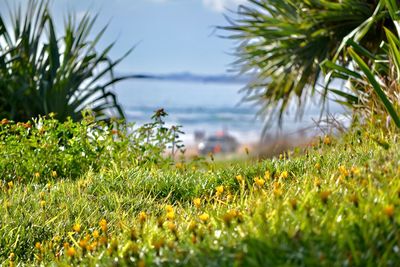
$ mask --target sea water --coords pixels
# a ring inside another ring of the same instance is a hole
[[[254,143],[259,140],[265,123],[262,117],[256,115],[260,107],[242,101],[244,94],[239,92],[245,85],[238,83],[213,83],[191,82],[163,81],[143,80],[131,80],[120,83],[115,90],[119,100],[125,110],[128,121],[141,125],[150,121],[154,111],[163,107],[169,116],[165,119],[167,126],[180,125],[185,133],[182,137],[186,145],[194,143],[194,132],[203,131],[207,136],[212,135],[219,131],[225,131],[237,138],[242,143]],[[286,132],[293,132],[299,129],[312,125],[314,120],[320,116],[320,106],[315,103],[306,108],[302,121],[297,121],[295,117],[295,111],[285,115],[285,122],[282,129]],[[334,106],[333,111],[340,111],[340,107]],[[277,126],[274,124],[270,131],[277,130]]]

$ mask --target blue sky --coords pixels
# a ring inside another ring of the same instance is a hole
[[[96,30],[109,23],[109,27],[103,40],[102,47],[116,39],[116,45],[110,56],[114,58],[119,57],[132,46],[137,44],[135,51],[119,66],[118,71],[141,73],[160,73],[189,72],[201,74],[219,74],[227,72],[235,58],[231,54],[234,48],[234,42],[229,40],[218,37],[218,34],[227,34],[222,31],[215,33],[215,25],[227,25],[227,21],[222,14],[232,14],[227,9],[236,10],[239,4],[246,0],[112,0],[55,0],[52,5],[55,13],[59,19],[69,10],[80,16],[89,9],[92,13],[99,13]]]

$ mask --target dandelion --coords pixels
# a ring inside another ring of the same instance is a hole
[[[238,175],[237,174],[236,179],[240,185],[241,184],[244,183],[244,179],[242,175]]]
[[[276,197],[280,197],[283,193],[283,191],[279,188],[275,188],[273,191],[273,192]]]
[[[76,233],[80,233],[81,229],[81,225],[79,223],[75,223],[77,224],[74,224],[72,228],[74,232],[75,231]]]
[[[173,211],[173,206],[171,205],[166,205],[165,209],[167,213],[169,212],[173,212],[174,210]]]
[[[39,250],[43,247],[42,246],[40,242],[36,242],[35,244],[35,248]]]
[[[51,175],[53,178],[57,177],[57,172],[56,171],[52,171]]]
[[[264,175],[264,179],[266,180],[270,180],[271,176],[270,172],[268,171],[266,171]]]
[[[286,179],[288,176],[288,172],[287,171],[283,171],[280,175],[279,177],[282,179]]]
[[[361,172],[359,168],[358,167],[354,167],[354,165],[351,169],[351,173],[355,176],[359,176]]]
[[[319,171],[321,168],[321,167],[320,163],[316,163],[314,166],[315,169]]]
[[[314,185],[318,188],[322,187],[321,186],[321,180],[320,179],[316,177],[314,181]]]
[[[97,246],[97,242],[96,241],[94,242],[90,243],[92,244],[87,245],[86,249],[90,252],[93,252]]]
[[[389,205],[383,208],[385,209],[383,210],[386,216],[390,217],[388,218],[393,218],[394,214],[394,207],[393,205]]]
[[[11,181],[7,183],[8,188],[11,190],[14,186],[14,185],[13,181]]]
[[[98,230],[94,230],[92,234],[93,238],[96,239],[100,236],[99,231]]]
[[[108,228],[107,223],[108,222],[104,219],[101,219],[99,223],[99,225],[104,233],[105,232],[106,232]]]
[[[326,145],[330,145],[332,143],[331,138],[327,135],[326,135],[323,140],[323,143]]]
[[[216,189],[216,195],[217,197],[221,196],[224,191],[224,189],[223,185],[219,185],[221,186],[217,186]]]
[[[167,220],[174,220],[175,218],[175,213],[172,209],[172,211],[166,213],[166,216]]]
[[[346,168],[345,166],[341,165],[340,167],[339,165],[339,169],[338,167],[340,173],[345,177],[349,176],[349,172]]]
[[[80,247],[84,250],[86,250],[88,244],[86,243],[88,243],[86,239],[81,239],[83,240],[80,240],[78,244],[79,244]]]
[[[42,200],[40,202],[40,207],[43,208],[46,206],[46,201]]]
[[[68,247],[67,254],[66,252],[67,256],[68,256],[72,258],[73,257],[76,255],[76,251],[74,247],[70,247],[69,249]]]
[[[255,179],[254,177],[254,182],[258,187],[262,187],[265,183],[265,180],[261,178],[257,177]]]
[[[201,204],[201,199],[200,198],[196,198],[193,200],[193,204],[194,204],[196,208],[200,208]]]
[[[37,171],[34,175],[35,178],[39,178],[40,177],[40,173],[38,172]]]
[[[206,213],[202,213],[204,214],[199,215],[199,219],[204,223],[206,223],[209,219],[209,215]]]
[[[175,167],[179,170],[184,170],[185,166],[182,162],[177,162],[179,163],[176,163]]]
[[[139,213],[139,221],[142,225],[147,219],[147,214],[143,211]]]

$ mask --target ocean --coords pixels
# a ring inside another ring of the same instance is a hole
[[[186,145],[194,144],[194,132],[203,131],[207,136],[223,130],[235,137],[242,143],[255,143],[259,141],[264,124],[262,118],[256,116],[259,107],[241,101],[244,94],[238,92],[246,85],[237,83],[212,83],[152,80],[130,80],[120,83],[115,89],[119,101],[124,108],[129,122],[135,122],[138,126],[148,122],[156,109],[164,108],[167,113],[166,125],[180,125],[185,133],[182,139]],[[302,122],[295,120],[294,112],[287,114],[281,132],[289,133],[314,124],[312,119],[318,119],[320,113],[319,106],[315,103],[306,108]],[[333,111],[341,111],[340,107],[334,104]],[[270,132],[278,131],[278,126],[270,128]]]

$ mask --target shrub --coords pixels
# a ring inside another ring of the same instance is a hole
[[[126,166],[157,166],[161,168],[173,162],[173,155],[164,154],[170,148],[173,154],[183,149],[179,137],[180,127],[174,126],[170,128],[164,127],[163,117],[167,115],[164,111],[158,111],[153,117],[153,122],[134,129],[134,125],[126,125],[116,121],[112,125],[104,122],[96,122],[94,117],[86,114],[81,122],[74,122],[70,119],[61,122],[51,116],[39,118],[30,122],[18,123],[4,119],[0,123],[0,174],[4,184],[11,181],[24,183],[31,181],[43,183],[51,180],[68,178],[75,179],[83,175],[89,170],[98,171],[116,165],[122,168]]]

